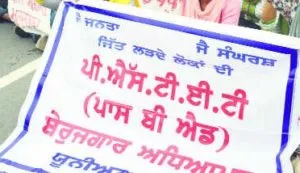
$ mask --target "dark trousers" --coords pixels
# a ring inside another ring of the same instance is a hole
[[[7,9],[8,1],[6,0],[0,0],[0,17],[6,13],[7,13]]]
[[[0,7],[7,9],[8,4],[8,0],[0,0]]]

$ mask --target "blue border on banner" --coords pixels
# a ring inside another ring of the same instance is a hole
[[[50,172],[43,170],[45,169],[39,168],[34,168],[21,164],[12,161],[7,159],[0,159],[0,163],[4,163],[4,164],[12,166],[16,168],[30,172],[39,173],[48,173]]]
[[[65,2],[65,5],[60,23],[53,47],[50,54],[47,64],[45,68],[42,76],[39,81],[34,98],[26,116],[25,122],[23,128],[23,130],[15,140],[6,148],[1,152],[0,151],[0,163],[5,161],[5,163],[17,168],[22,169],[22,167],[26,167],[26,172],[30,169],[35,170],[40,170],[37,168],[33,168],[23,165],[20,167],[21,164],[7,160],[8,159],[1,159],[7,152],[11,149],[27,134],[30,123],[31,118],[34,111],[37,105],[42,92],[43,87],[48,75],[56,53],[60,40],[65,22],[66,17],[68,13],[70,7],[83,11],[87,11],[117,18],[130,21],[154,26],[182,32],[187,33],[194,35],[201,36],[233,43],[275,52],[282,53],[290,55],[290,67],[288,79],[286,86],[284,115],[282,127],[281,146],[279,151],[276,156],[277,173],[282,173],[282,167],[280,157],[282,153],[286,147],[289,139],[289,132],[291,117],[292,104],[294,89],[294,81],[298,64],[298,60],[297,58],[298,54],[297,50],[276,45],[250,40],[208,31],[201,30],[189,27],[185,27],[180,25],[173,24],[151,19],[140,17],[122,13],[97,8],[89,6],[81,5],[70,2]]]

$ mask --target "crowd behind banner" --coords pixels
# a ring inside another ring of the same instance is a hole
[[[295,37],[300,37],[300,15],[299,0],[188,0],[179,1],[175,0],[171,1],[163,0],[106,0],[111,2],[135,6],[142,8],[147,8],[155,10],[189,17],[197,19],[210,21],[224,24],[228,24],[268,31],[280,34],[289,35]],[[26,38],[32,38],[35,43],[38,43],[37,48],[43,49],[46,43],[49,32],[60,0],[1,0],[0,9],[0,22],[10,21],[16,23],[15,33],[21,37]],[[22,2],[28,6],[20,6],[21,2]],[[24,21],[27,21],[27,27],[23,25]],[[38,11],[43,11],[43,14],[35,13]],[[42,25],[43,29],[38,28],[37,25]],[[26,12],[26,8],[31,9]],[[14,6],[19,6],[19,9],[18,9]],[[43,15],[43,17],[39,18],[37,17]],[[41,7],[43,6],[48,8]]]
[[[243,27],[247,27],[259,30],[263,30],[285,35],[296,37],[300,37],[300,4],[299,0],[181,0],[183,1],[175,0],[110,0],[111,2],[134,6],[141,8],[148,8],[158,11],[176,14],[201,20],[205,20],[224,24],[237,25]],[[51,30],[43,29],[36,29],[37,25],[44,22],[43,26],[48,24],[50,29],[54,19],[56,10],[60,1],[58,0],[0,0],[0,22],[10,22],[15,23],[15,33],[22,38],[32,38],[35,43],[37,43],[36,47],[43,50],[47,40],[47,36]],[[35,15],[25,10],[9,11],[16,8],[12,6],[16,3],[25,2],[32,11],[36,11],[40,10],[44,17],[39,18]],[[291,157],[291,161],[297,166],[297,162],[300,162],[300,146]],[[26,26],[22,26],[18,20],[25,21],[23,20],[29,21]],[[36,22],[39,20],[44,20],[44,19],[48,21]],[[47,26],[41,28],[47,28]]]

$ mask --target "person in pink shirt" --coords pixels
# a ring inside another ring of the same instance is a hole
[[[187,0],[185,6],[183,10],[183,15],[185,16],[203,20],[226,24],[238,25],[240,15],[241,1],[242,0]]]

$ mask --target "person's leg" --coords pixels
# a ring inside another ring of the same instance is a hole
[[[5,21],[10,21],[10,19],[8,14],[8,10],[0,6],[0,21],[7,20]]]
[[[0,7],[1,7],[5,9],[7,9],[8,4],[8,0],[0,0]]]
[[[7,7],[8,5],[8,1],[6,0],[0,0],[0,20],[2,19],[3,21],[3,19],[7,21],[11,21],[10,20],[8,13]]]
[[[4,15],[6,12],[7,14],[7,10],[4,8],[0,6],[0,14],[1,18],[3,14]]]

